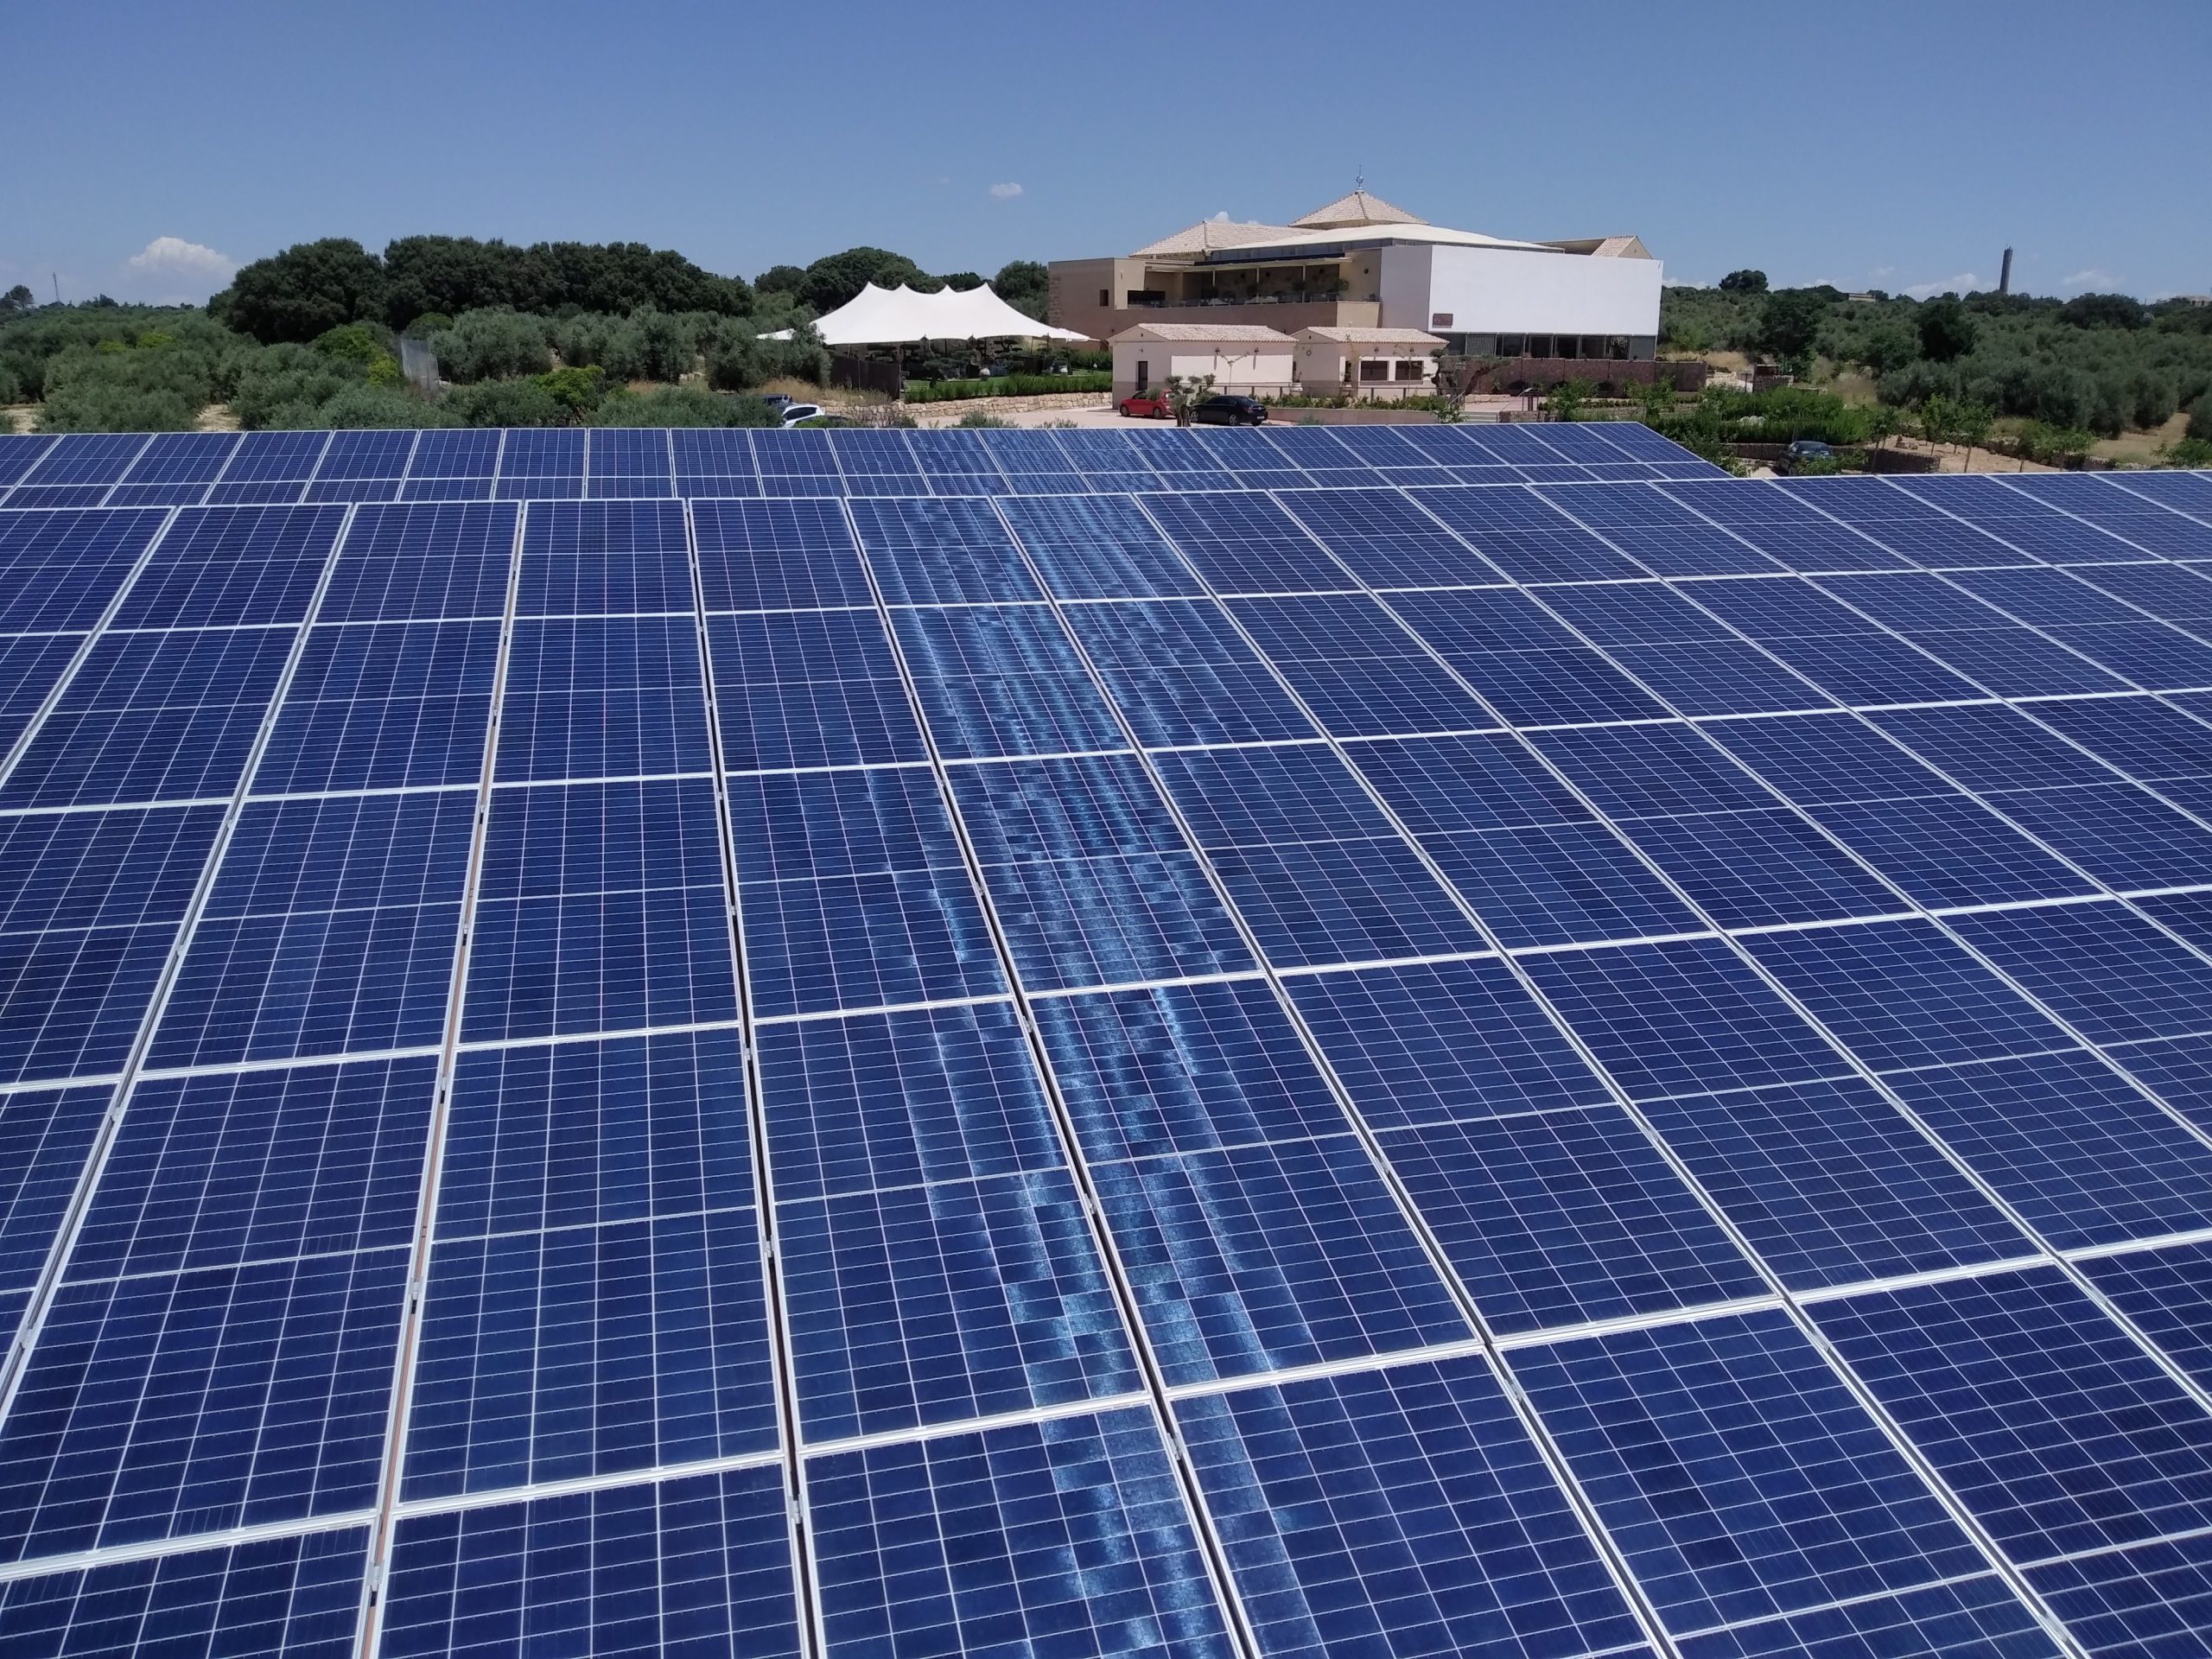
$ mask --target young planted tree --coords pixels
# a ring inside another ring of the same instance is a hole
[[[1967,448],[1961,470],[1970,471],[1974,450],[1987,442],[1994,418],[1993,411],[1985,405],[1969,401],[1957,406],[1954,423],[1956,439]]]
[[[1591,381],[1572,378],[1556,385],[1544,399],[1543,407],[1557,422],[1573,422],[1582,419],[1593,388]]]
[[[1212,393],[1216,378],[1211,374],[1170,377],[1166,383],[1170,406],[1178,426],[1187,427],[1193,424],[1195,410],[1198,404]]]

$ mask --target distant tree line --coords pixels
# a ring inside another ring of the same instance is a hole
[[[804,266],[776,265],[753,283],[706,271],[676,252],[637,244],[537,243],[528,246],[448,235],[396,238],[378,256],[348,238],[302,243],[239,269],[231,285],[209,303],[210,316],[266,344],[311,342],[334,327],[365,321],[407,330],[421,318],[493,309],[556,318],[582,312],[623,315],[642,309],[738,317],[766,313],[782,315],[799,304],[819,315],[848,302],[868,283],[891,288],[903,283],[922,291],[980,286],[984,279],[974,271],[932,276],[907,257],[878,248],[857,246]],[[1033,261],[1014,261],[1000,270],[995,285],[1007,302],[1042,321],[1046,291],[1046,267]]]
[[[169,430],[192,428],[207,404],[227,404],[247,428],[607,423],[715,424],[761,418],[765,406],[743,395],[773,379],[826,380],[829,359],[810,321],[854,297],[868,282],[928,289],[978,287],[985,279],[973,270],[932,276],[905,257],[877,248],[851,248],[804,266],[774,266],[755,283],[707,271],[676,253],[637,244],[540,243],[525,247],[466,237],[399,238],[378,255],[344,238],[302,244],[248,265],[205,308],[125,307],[103,296],[84,306],[44,305],[22,284],[0,294],[0,402],[36,401],[44,430]],[[432,402],[401,385],[399,334],[428,343],[449,390]],[[1047,276],[1041,263],[1014,261],[993,279],[1007,302],[1042,320]]]
[[[1920,302],[1876,291],[1870,299],[1853,300],[1832,286],[1772,289],[1764,271],[1745,270],[1730,273],[1715,289],[1668,289],[1662,301],[1662,347],[1681,351],[1738,350],[1770,358],[1801,377],[1821,363],[1866,370],[1886,406],[1920,408],[1932,397],[2052,428],[2113,436],[2127,429],[2157,429],[2182,410],[2190,410],[2189,436],[2212,438],[2212,309],[2171,302],[2152,305],[2123,295],[2091,293],[2065,300],[1989,292],[1944,295]]]

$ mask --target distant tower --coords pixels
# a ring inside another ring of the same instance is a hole
[[[1999,287],[1998,291],[2000,296],[2009,296],[2013,250],[2007,246],[2003,251]]]

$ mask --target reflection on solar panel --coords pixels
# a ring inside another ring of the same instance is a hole
[[[0,439],[0,1644],[11,1652],[1145,1656],[2183,1654],[2212,1636],[2212,486],[2171,475],[1725,482],[1638,426],[1253,431],[381,432]]]

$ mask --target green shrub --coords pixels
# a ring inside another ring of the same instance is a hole
[[[640,394],[620,387],[608,394],[590,416],[589,424],[602,426],[655,427],[767,427],[780,425],[780,418],[759,397],[728,396],[693,387],[658,386]]]
[[[1112,390],[1111,372],[1088,371],[1065,374],[1014,375],[986,378],[907,382],[903,396],[911,404],[1001,397],[1046,396],[1059,393],[1092,393]]]
[[[63,384],[47,397],[39,410],[38,430],[51,432],[104,432],[181,431],[194,429],[200,404],[173,388],[139,386],[92,377]]]
[[[359,321],[328,329],[312,342],[312,349],[327,357],[360,363],[365,369],[381,356],[390,356],[391,334],[379,325]]]
[[[501,308],[467,311],[455,317],[451,327],[432,336],[429,343],[438,359],[442,378],[462,384],[543,372],[551,366],[549,326],[544,319]]]
[[[2212,391],[2208,391],[2192,403],[2185,435],[2190,439],[2212,441]]]
[[[439,405],[461,424],[473,427],[543,427],[571,425],[576,422],[576,412],[541,383],[547,376],[531,379],[502,380],[456,387],[446,393]]]
[[[957,427],[964,429],[1010,429],[1015,423],[980,410],[972,410],[963,414],[956,423]]]
[[[458,416],[400,389],[362,384],[348,386],[323,402],[317,410],[315,426],[341,429],[461,425]]]

